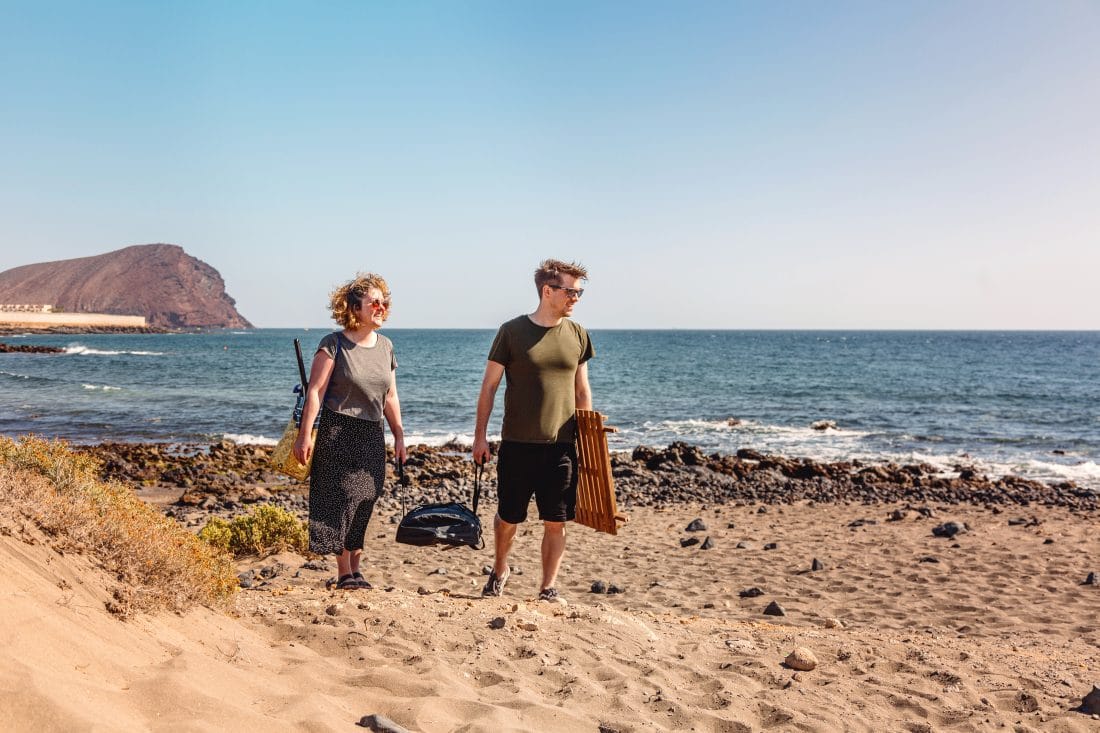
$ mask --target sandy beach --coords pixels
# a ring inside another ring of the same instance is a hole
[[[417,731],[884,730],[1100,730],[1100,719],[1078,710],[1100,675],[1100,585],[1085,584],[1100,554],[1096,512],[1034,505],[998,508],[952,503],[823,503],[804,500],[789,504],[753,502],[636,506],[618,537],[573,526],[559,588],[567,603],[538,602],[538,525],[525,525],[516,543],[513,576],[502,598],[479,597],[493,542],[483,551],[409,547],[393,542],[397,509],[381,507],[367,534],[365,571],[373,591],[326,591],[335,563],[291,553],[237,561],[245,581],[230,614],[203,608],[119,620],[107,611],[115,581],[90,557],[58,552],[52,539],[28,522],[7,518],[0,529],[0,606],[5,650],[0,725],[4,730],[353,730],[366,715],[383,715],[398,726]],[[966,527],[952,537],[935,537],[932,530],[950,521]],[[814,669],[799,670],[791,652],[808,649]],[[592,593],[597,580],[619,593]],[[480,512],[487,523],[494,505],[489,501]],[[764,613],[774,601],[786,615]],[[697,519],[706,529],[686,530]]]

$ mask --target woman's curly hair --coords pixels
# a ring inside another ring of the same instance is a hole
[[[359,327],[361,323],[354,311],[367,298],[370,289],[377,289],[381,291],[383,300],[389,303],[391,296],[391,292],[384,278],[374,273],[357,273],[356,278],[335,289],[330,295],[330,308],[332,317],[335,322],[345,328],[353,330]],[[391,315],[388,306],[383,315],[383,321]]]

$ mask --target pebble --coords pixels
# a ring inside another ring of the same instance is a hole
[[[517,620],[517,627],[525,631],[531,632],[538,631],[539,627],[537,623],[527,620]]]
[[[601,580],[596,580],[591,584],[590,592],[595,593],[603,594],[608,592],[608,584]]]
[[[925,556],[920,558],[919,562],[924,563],[937,563],[941,562],[936,558],[932,556]]]
[[[432,594],[432,591],[428,589],[423,586],[419,586],[417,589],[418,594],[423,596]]]
[[[844,628],[843,623],[839,619],[830,617],[831,618],[826,618],[824,624],[825,628],[833,629],[840,628]]]
[[[824,570],[825,568],[824,564],[820,562],[817,558],[814,558],[812,562],[811,569],[813,572]]]
[[[744,541],[740,541],[735,545],[735,549],[751,549],[748,543]]]
[[[715,544],[709,535],[708,535],[702,543],[699,549],[706,550],[713,549],[715,546]]]
[[[698,544],[699,544],[700,540],[696,537],[690,537],[686,538],[682,538],[680,541],[680,547],[684,548]]]
[[[763,615],[780,616],[785,616],[786,614],[785,609],[775,601],[772,601],[763,611]]]
[[[412,732],[382,714],[372,714],[362,717],[357,724],[361,727],[368,728],[376,733],[410,733]]]
[[[496,630],[502,629],[506,624],[506,620],[503,616],[498,616],[489,621],[488,624],[489,628]]]
[[[430,575],[442,575],[444,576],[448,574],[447,568],[439,567],[427,573]]]
[[[1046,545],[1054,544],[1055,540],[1052,538],[1048,538],[1044,540],[1043,544]]]
[[[895,509],[890,514],[887,521],[901,521],[905,520],[909,518],[910,514],[909,510],[903,509]]]
[[[325,613],[330,616],[336,616],[340,615],[343,609],[343,604],[332,604],[325,608]]]
[[[937,537],[952,538],[961,533],[968,531],[967,524],[953,521],[938,525],[932,529],[932,534]]]
[[[785,658],[785,664],[790,668],[802,671],[811,671],[816,668],[818,661],[812,651],[805,647],[797,647]]]
[[[1014,708],[1018,712],[1031,713],[1039,710],[1039,703],[1037,699],[1033,694],[1025,692],[1021,692],[1016,696]]]
[[[1100,585],[1100,579],[1096,572],[1090,572],[1085,579],[1082,584],[1085,585],[1094,585],[1092,586]]]
[[[613,583],[608,586],[607,594],[621,594],[626,592],[626,587],[621,587]]]
[[[739,592],[739,597],[746,598],[751,598],[761,596],[765,593],[759,587],[750,587]]]
[[[707,527],[701,518],[696,518],[689,523],[685,529],[685,531],[689,532],[693,532],[706,531]]]
[[[765,550],[771,550],[776,549],[778,545],[777,544],[776,542],[772,542],[764,545],[763,548]]]

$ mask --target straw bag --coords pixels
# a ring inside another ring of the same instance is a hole
[[[294,414],[287,424],[282,436],[272,452],[270,460],[272,469],[299,481],[304,481],[309,475],[312,459],[312,452],[309,461],[304,465],[299,462],[293,452],[293,446],[298,437],[301,413],[296,405]],[[311,432],[311,444],[316,440],[316,427]]]
[[[294,338],[294,343],[301,382],[293,387],[296,397],[292,415],[270,457],[270,465],[272,470],[303,482],[309,475],[312,461],[312,451],[306,464],[299,463],[293,452],[293,447],[298,435],[305,403],[308,381],[306,374],[299,340]],[[319,415],[312,428],[310,440],[311,445],[315,442]],[[341,341],[337,339],[335,359],[338,359],[341,351]]]
[[[482,528],[477,513],[483,467],[480,463],[476,467],[472,510],[459,502],[429,504],[418,506],[404,514],[396,532],[396,542],[419,546],[439,544],[447,545],[449,549],[460,546],[467,546],[473,549],[483,549],[485,545],[482,535]],[[403,467],[399,464],[402,485],[404,485]],[[402,490],[402,510],[405,511],[405,496]]]

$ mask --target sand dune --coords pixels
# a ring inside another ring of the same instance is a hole
[[[368,535],[366,572],[374,591],[327,592],[323,581],[333,573],[292,554],[243,561],[240,569],[275,576],[240,594],[235,617],[205,610],[120,621],[105,611],[113,581],[84,557],[58,554],[36,529],[8,524],[0,538],[0,617],[4,618],[0,728],[7,730],[352,730],[364,715],[380,713],[413,731],[863,730],[867,731],[1008,730],[1097,731],[1100,721],[1074,710],[1100,677],[1100,587],[1081,584],[1100,556],[1096,518],[1038,506],[999,514],[972,507],[933,507],[936,516],[886,521],[896,506],[795,505],[639,510],[617,538],[573,527],[560,588],[568,604],[537,602],[538,527],[525,528],[517,540],[516,571],[502,599],[479,598],[489,551],[418,549],[394,544],[389,515],[378,516]],[[783,662],[795,647],[807,647],[819,662],[814,670],[796,672]],[[952,519],[971,528],[951,539],[933,537],[931,527]],[[595,579],[626,589],[612,596],[588,592]],[[681,538],[710,536],[715,548],[681,547]],[[784,617],[762,615],[771,600],[787,610]],[[702,533],[684,531],[695,517],[708,525]],[[743,599],[738,593],[755,585],[764,594]]]

